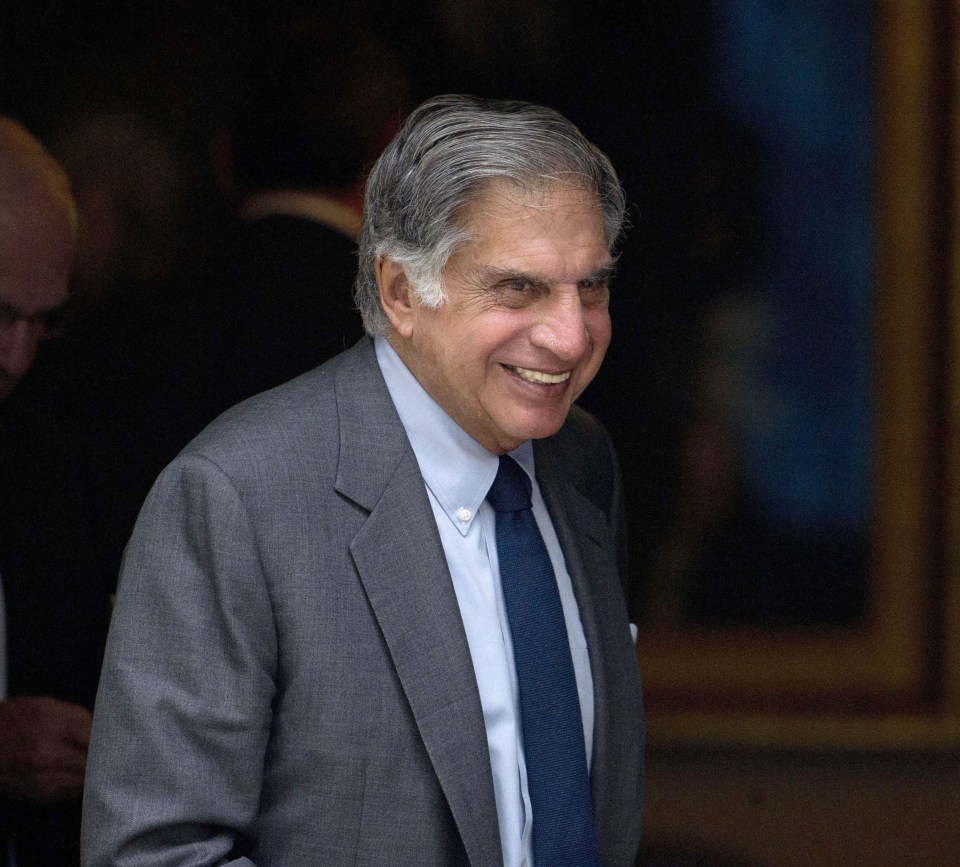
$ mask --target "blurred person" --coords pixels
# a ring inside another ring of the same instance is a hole
[[[87,283],[82,304],[69,329],[48,350],[0,421],[0,490],[0,552],[9,590],[11,688],[21,694],[45,695],[92,710],[121,557],[142,502],[158,473],[205,424],[233,403],[315,366],[359,337],[363,326],[351,299],[363,173],[407,113],[404,78],[396,64],[366,36],[344,24],[330,25],[311,19],[258,30],[261,42],[241,91],[244,115],[214,150],[225,189],[232,191],[237,216],[226,227],[193,237],[190,243],[205,256],[203,267],[150,268],[166,237],[156,232],[182,194],[181,176],[148,118],[83,108],[57,127],[56,145],[77,171],[83,193]],[[35,863],[68,865],[78,860],[79,804],[72,801],[55,831],[41,832],[40,819],[19,822],[53,853]],[[120,157],[104,162],[104,148]],[[146,165],[159,172],[145,177]]]
[[[76,210],[66,174],[42,144],[14,120],[0,116],[0,400],[9,396],[35,359],[40,342],[56,330],[68,299],[69,277],[76,244]]]
[[[47,695],[20,694],[15,675],[8,695],[8,653],[14,664],[48,639],[48,630],[63,601],[54,595],[26,609],[20,603],[19,586],[8,584],[6,596],[0,583],[0,864],[40,865],[77,863],[78,857],[77,819],[91,722],[88,708]],[[66,173],[41,143],[12,118],[0,117],[0,398],[8,409],[10,396],[35,359],[40,342],[57,330],[68,296],[68,282],[75,249],[77,222],[75,205]],[[5,464],[15,458],[7,452],[2,457]],[[0,582],[4,578],[0,559]]]
[[[172,136],[147,114],[146,106],[132,111],[83,106],[56,127],[49,147],[69,174],[81,219],[72,279],[71,304],[74,309],[97,303],[116,290],[125,291],[164,281],[185,260],[186,201],[191,179],[186,160]]]
[[[414,111],[374,167],[367,183],[356,295],[368,336],[323,366],[241,404],[215,421],[164,471],[148,497],[126,553],[98,697],[84,805],[84,863],[89,867],[183,863],[202,865],[470,864],[485,867],[634,865],[639,844],[642,807],[643,727],[639,674],[624,597],[622,488],[611,442],[595,419],[572,404],[597,373],[610,340],[609,285],[625,199],[609,160],[560,114],[535,105],[449,96],[433,98]]]
[[[215,295],[210,328],[211,341],[200,359],[209,386],[207,411],[214,415],[237,401],[305,372],[355,342],[362,335],[362,324],[349,290],[357,264],[357,235],[361,224],[363,185],[366,171],[392,137],[409,108],[406,75],[399,63],[385,47],[354,24],[303,14],[271,20],[252,34],[253,44],[241,73],[234,120],[211,144],[214,172],[222,189],[235,204],[237,220],[227,223],[224,247],[215,250],[207,275]]]

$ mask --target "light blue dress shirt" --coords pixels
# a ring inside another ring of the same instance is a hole
[[[485,723],[505,867],[532,865],[532,822],[523,751],[518,693],[511,636],[503,600],[495,538],[495,513],[484,498],[498,471],[498,458],[466,434],[426,392],[383,337],[374,341],[378,363],[418,462],[427,489],[454,586],[476,676]],[[578,609],[560,545],[536,481],[532,443],[528,441],[510,453],[532,480],[532,510],[548,551],[557,580],[577,680],[588,767],[591,763],[594,722],[593,684],[587,648]]]

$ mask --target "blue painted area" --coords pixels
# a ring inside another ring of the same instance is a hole
[[[742,347],[736,358],[738,392],[730,403],[730,420],[741,457],[741,470],[750,494],[765,514],[792,527],[854,531],[866,528],[871,450],[870,300],[873,232],[871,222],[873,89],[870,46],[872,2],[778,2],[774,0],[718,0],[711,78],[724,110],[736,124],[746,127],[759,144],[760,221],[765,241],[745,280],[744,295],[753,299],[752,309],[765,311],[748,347]]]

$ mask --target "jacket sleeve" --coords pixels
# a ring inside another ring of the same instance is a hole
[[[181,456],[161,475],[145,503],[125,555],[97,699],[84,798],[82,846],[85,867],[140,867],[173,863],[251,865],[248,854],[257,813],[274,696],[277,653],[276,631],[254,532],[242,499],[231,480],[213,463],[196,455]]]

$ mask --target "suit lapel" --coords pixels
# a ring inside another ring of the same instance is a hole
[[[349,547],[424,743],[472,864],[501,863],[499,832],[484,721],[470,653],[450,575],[418,465],[376,363],[372,340],[363,340],[338,373],[337,388],[341,451],[336,488],[370,513],[366,522]]]
[[[621,777],[623,770],[637,767],[632,754],[642,749],[643,733],[641,720],[624,717],[617,690],[625,657],[627,666],[636,664],[629,642],[629,629],[624,613],[618,612],[616,600],[621,596],[614,548],[603,512],[571,483],[565,468],[558,466],[548,440],[534,442],[538,482],[559,539],[578,605],[590,657],[594,691],[595,715],[591,784],[596,828],[602,853],[617,848],[607,837],[638,811],[637,784]]]

